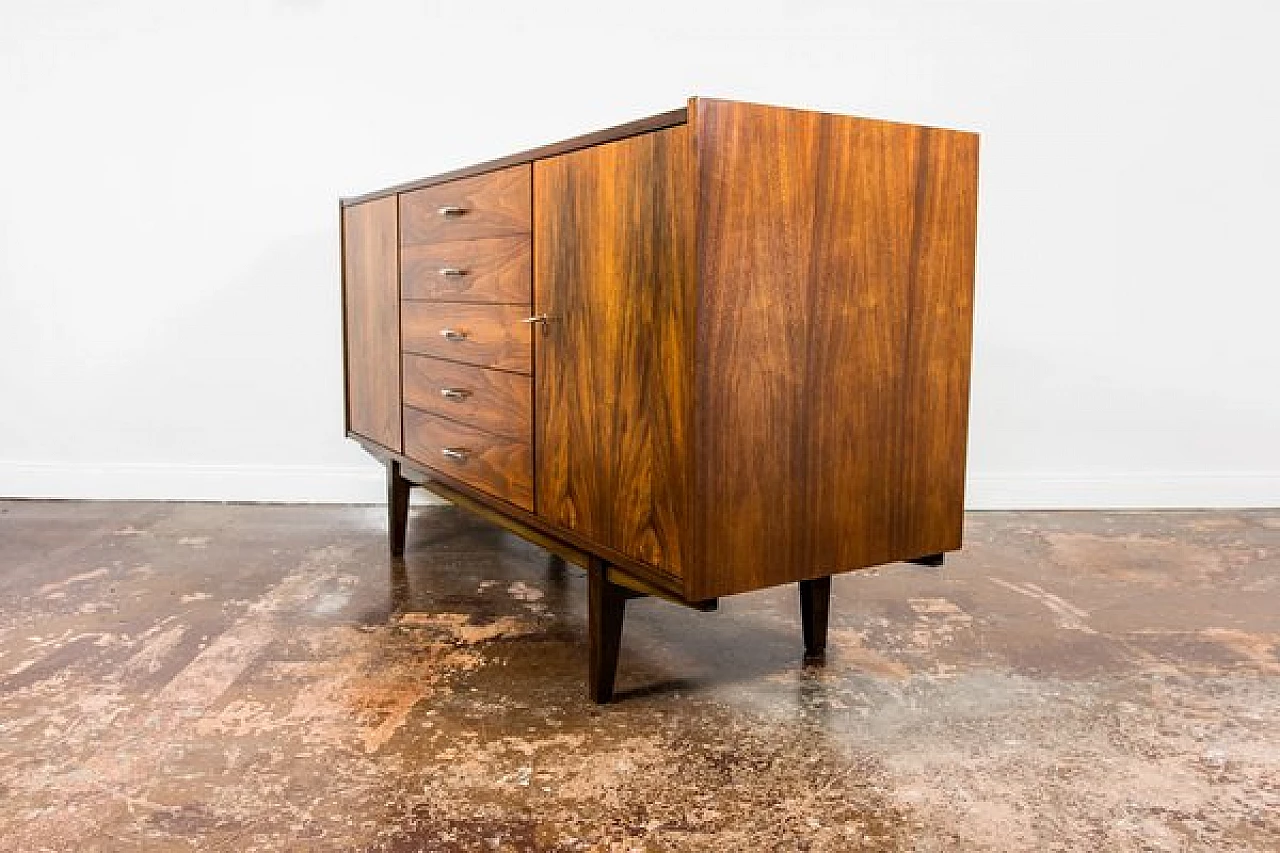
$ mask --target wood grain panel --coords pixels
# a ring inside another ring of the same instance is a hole
[[[532,442],[531,404],[532,396],[532,380],[528,376],[470,366],[417,355],[405,355],[403,359],[403,392],[405,405],[436,414],[491,432],[526,442]]]
[[[693,339],[693,218],[692,151],[687,127],[680,126],[540,161],[534,165],[534,230],[535,310],[551,317],[545,332],[535,335],[536,363],[537,507],[540,516],[673,575],[681,575],[689,561],[688,501]]]
[[[531,372],[532,360],[530,326],[522,321],[529,317],[528,307],[517,306],[405,301],[401,305],[402,345],[404,352],[433,356],[479,366],[513,371],[527,374]],[[442,333],[446,328],[465,335],[461,340],[448,340]]]
[[[394,450],[401,450],[398,262],[397,257],[397,211],[395,198],[386,198],[342,209],[343,259],[343,297],[347,426],[349,430]]]
[[[404,413],[405,437],[405,453],[410,459],[447,474],[526,510],[533,509],[533,473],[530,447],[527,443],[496,435],[407,407]],[[463,455],[463,459],[450,458],[443,453],[447,448]]]
[[[914,283],[905,350],[905,378],[902,444],[905,450],[899,469],[900,488],[915,499],[899,507],[895,521],[894,540],[897,550],[912,555],[939,553],[961,548],[971,370],[979,148],[977,135],[929,129],[922,130],[918,156],[921,167],[916,186],[911,279]],[[936,538],[926,543],[916,531],[934,531]]]
[[[960,545],[975,231],[977,139],[973,135],[906,125],[697,98],[690,107],[698,143],[700,227],[696,441],[699,575],[689,578],[689,596],[712,597],[955,548]]]
[[[794,428],[802,413],[819,404],[807,397],[804,378],[807,341],[803,321],[810,312],[808,280],[813,244],[817,177],[814,170],[820,118],[805,112],[793,116],[770,110],[744,112],[698,100],[693,115],[701,159],[699,201],[698,443],[699,502],[694,523],[704,527],[698,577],[690,577],[690,584],[767,586],[771,576],[794,573],[803,557],[805,451]]]
[[[525,164],[473,177],[456,180],[400,195],[400,239],[402,247],[423,243],[462,240],[529,233],[531,222],[531,166]],[[440,213],[441,207],[456,206],[466,211],[460,216],[445,216]]]
[[[528,235],[414,245],[404,248],[401,257],[401,290],[403,298],[444,301],[519,304],[529,305],[531,301],[531,249]],[[445,270],[456,271],[461,275],[446,275]]]

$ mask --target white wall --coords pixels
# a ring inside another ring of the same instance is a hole
[[[870,2],[427,2],[60,2],[0,4],[0,495],[313,500],[378,500],[380,470],[342,434],[335,199],[683,105],[695,93],[974,129],[983,133],[979,279],[970,457],[972,506],[1280,505],[1280,349],[1273,337],[1280,311],[1276,265],[1280,63],[1271,44],[1279,18],[1268,2],[921,0]]]

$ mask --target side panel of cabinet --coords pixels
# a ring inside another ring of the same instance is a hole
[[[346,377],[346,410],[348,430],[399,452],[401,447],[398,242],[396,197],[391,196],[343,208],[342,213],[343,256],[343,305]]]
[[[679,578],[691,561],[688,517],[692,400],[694,232],[691,140],[686,126],[678,126],[542,160],[534,165],[534,254],[535,310],[550,317],[543,330],[535,334],[536,506],[543,518]]]
[[[961,545],[976,221],[977,137],[966,133],[698,98],[690,108],[698,144],[699,277],[696,441],[698,489],[693,513],[699,571],[688,583],[691,597],[721,595],[954,549]]]

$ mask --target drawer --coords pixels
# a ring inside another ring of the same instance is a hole
[[[533,476],[531,444],[493,434],[410,408],[404,408],[404,444],[405,456],[527,510],[533,510]]]
[[[403,355],[403,400],[406,405],[523,442],[531,442],[531,405],[532,381],[530,377],[501,371],[469,366],[418,355]]]
[[[531,165],[525,164],[493,172],[448,182],[400,194],[400,245],[407,246],[425,243],[514,235],[528,235],[531,231]]]
[[[443,301],[518,304],[531,303],[531,243],[528,235],[410,245],[401,249],[401,293],[403,298]]]
[[[438,357],[483,367],[503,369],[527,374],[531,373],[531,326],[523,321],[529,317],[529,306],[486,305],[458,303],[441,303],[410,300],[401,303],[401,345],[404,352]]]

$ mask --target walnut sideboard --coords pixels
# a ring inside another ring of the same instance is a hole
[[[341,201],[346,432],[387,465],[390,551],[403,554],[410,485],[422,485],[585,567],[589,576],[589,693],[598,702],[612,697],[625,601],[637,595],[654,595],[707,610],[718,597],[798,581],[806,657],[822,657],[832,574],[899,560],[939,565],[944,553],[961,547],[970,364],[979,138],[968,132],[696,97],[685,108],[468,168]]]

